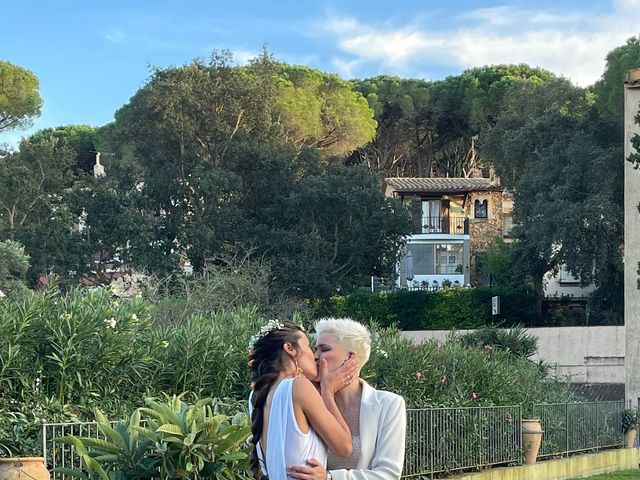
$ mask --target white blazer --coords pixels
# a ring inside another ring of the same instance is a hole
[[[404,399],[399,395],[389,392],[375,389],[362,379],[363,388],[361,400],[360,419],[360,434],[361,450],[356,469],[338,469],[330,471],[334,480],[398,480],[401,476],[404,462],[406,431],[406,409]]]

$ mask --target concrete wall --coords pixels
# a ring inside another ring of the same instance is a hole
[[[630,142],[634,134],[640,134],[640,126],[635,123],[635,118],[640,108],[640,68],[628,72],[625,87],[625,153],[624,166],[625,173],[624,202],[625,241],[624,246],[624,271],[625,323],[627,341],[625,354],[626,360],[626,382],[625,393],[626,399],[638,405],[640,397],[640,292],[638,288],[638,266],[640,262],[640,215],[638,209],[640,201],[640,170],[634,169],[632,164],[625,159],[634,151]]]
[[[593,327],[562,327],[534,328],[528,329],[528,333],[534,335],[538,340],[538,354],[532,358],[536,360],[541,359],[550,364],[555,365],[557,374],[563,376],[569,376],[573,383],[616,383],[620,384],[625,382],[624,360],[625,344],[625,326],[595,326]],[[404,331],[403,335],[417,342],[432,339],[444,342],[451,335],[451,331],[437,330],[428,331]],[[460,330],[455,333],[466,333],[471,330]]]
[[[640,462],[640,448],[612,450],[593,454],[579,455],[567,458],[540,462],[533,465],[490,469],[480,472],[450,477],[451,479],[478,480],[562,480],[581,477],[589,477],[595,475],[630,469],[637,469]],[[640,469],[637,477],[640,478]]]

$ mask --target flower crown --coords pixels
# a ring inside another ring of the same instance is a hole
[[[258,332],[252,336],[249,342],[249,350],[253,350],[257,342],[262,338],[273,331],[284,329],[285,325],[281,321],[277,319],[272,319],[274,320],[269,320],[266,324],[262,326]],[[297,325],[303,332],[305,328],[301,325]]]

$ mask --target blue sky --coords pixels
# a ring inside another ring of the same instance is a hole
[[[139,0],[84,1],[74,0],[0,0],[3,21],[0,30],[0,58],[32,70],[40,79],[44,108],[31,130],[0,133],[0,141],[15,145],[19,137],[41,128],[70,124],[102,125],[113,120],[113,115],[148,79],[150,65],[163,67],[187,63],[195,57],[207,58],[213,49],[231,49],[240,63],[258,54],[265,42],[278,60],[307,65],[348,78],[387,74],[437,80],[470,67],[500,63],[525,63],[546,68],[583,86],[594,83],[602,73],[606,53],[640,31],[640,0],[510,0],[506,1],[440,0],[350,1],[320,2],[308,0],[289,1]]]

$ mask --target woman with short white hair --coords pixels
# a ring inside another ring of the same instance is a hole
[[[335,401],[352,434],[352,453],[347,457],[338,457],[329,450],[327,468],[315,459],[309,459],[306,465],[291,465],[288,476],[302,480],[392,480],[400,478],[403,466],[406,431],[406,409],[404,399],[400,396],[390,392],[375,389],[358,376],[369,358],[371,349],[371,334],[365,326],[353,320],[344,318],[326,318],[316,322],[316,350],[315,357],[317,362],[327,361],[329,379],[323,379],[323,385],[343,382],[348,385],[335,392]],[[355,378],[344,372],[343,364],[352,357],[358,366]]]

